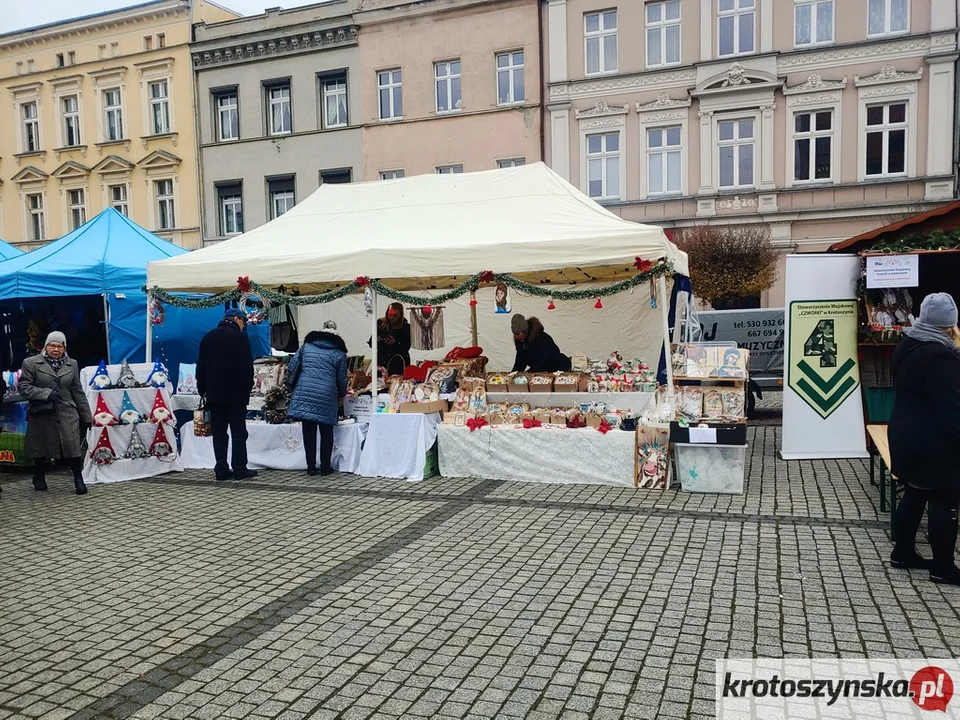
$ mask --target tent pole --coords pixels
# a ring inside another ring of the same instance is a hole
[[[110,317],[108,300],[108,296],[105,292],[102,296],[103,300],[104,323],[106,346],[107,365],[112,364],[111,348],[110,341]]]
[[[471,323],[471,338],[473,347],[478,347],[478,320],[477,305],[470,305]]]
[[[372,404],[368,430],[364,445],[370,447],[371,453],[375,458],[375,440],[372,425],[376,420],[378,408],[379,391],[378,380],[378,325],[377,292],[371,288],[371,349],[372,353],[371,370],[371,390]]]
[[[674,395],[675,397],[674,381],[672,363],[672,355],[670,343],[669,318],[669,304],[666,281],[664,275],[658,276],[658,291],[661,314],[665,359],[665,367],[667,379],[667,395],[673,405]]]
[[[146,348],[145,363],[152,363],[153,328],[151,319],[150,306],[152,298],[151,293],[147,292],[146,315]]]

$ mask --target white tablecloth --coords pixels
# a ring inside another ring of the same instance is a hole
[[[145,447],[149,450],[157,431],[157,423],[141,423],[137,425],[124,425],[109,427],[94,427],[89,430],[87,437],[89,448],[85,456],[83,474],[85,482],[92,484],[117,482],[156,476],[171,472],[182,472],[184,468],[181,458],[176,454],[164,458],[119,459],[108,465],[97,465],[90,459],[90,450],[94,449],[103,432],[108,432],[115,454],[120,458],[128,449],[132,431],[137,431]],[[163,429],[168,443],[176,450],[176,442],[173,426],[164,423]]]
[[[298,424],[247,423],[248,437],[247,441],[248,467],[252,469],[305,470],[306,462],[303,447],[302,425]],[[341,472],[355,473],[359,463],[367,425],[354,423],[335,426],[332,467]],[[191,421],[181,428],[181,456],[185,467],[193,469],[214,469],[215,459],[212,437],[196,437]]]
[[[544,393],[522,392],[524,393],[486,393],[488,403],[509,402],[520,402],[527,403],[534,407],[562,407],[569,408],[585,403],[604,402],[609,410],[632,410],[638,415],[642,413],[653,398],[653,393],[640,392],[631,393]]]
[[[550,428],[515,429],[511,427],[485,427],[472,432],[468,428],[442,424],[438,430],[440,474],[445,477],[470,477],[501,480],[569,484],[599,484],[633,488],[635,432],[612,430],[605,434],[591,428],[574,429]]]
[[[356,474],[366,477],[396,478],[418,481],[423,479],[426,453],[433,445],[437,437],[437,427],[440,421],[440,414],[417,414],[373,413],[371,417],[367,438]]]

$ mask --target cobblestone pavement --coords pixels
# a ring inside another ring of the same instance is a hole
[[[714,659],[725,656],[960,656],[960,590],[934,586],[921,574],[889,569],[887,522],[862,462],[824,461],[786,464],[776,459],[777,428],[751,429],[748,490],[742,497],[640,492],[613,488],[439,479],[409,483],[273,472],[247,483],[214,484],[208,474],[193,473],[94,488],[78,499],[66,477],[53,480],[50,493],[34,493],[26,479],[4,479],[0,510],[0,718],[495,718],[705,718],[713,715]]]

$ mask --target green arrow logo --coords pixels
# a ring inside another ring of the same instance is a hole
[[[849,375],[850,371],[855,368],[856,364],[852,359],[848,359],[830,378],[824,379],[803,359],[797,364],[797,368],[805,376],[797,381],[797,388],[802,390],[819,414],[826,419],[846,398],[852,390],[856,387],[857,381]]]

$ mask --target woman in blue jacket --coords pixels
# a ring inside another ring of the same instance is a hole
[[[288,381],[292,387],[292,395],[288,410],[288,416],[301,421],[308,474],[312,476],[317,474],[317,435],[319,430],[321,443],[320,474],[326,477],[334,472],[331,463],[334,427],[338,420],[338,401],[347,394],[347,367],[345,342],[339,337],[335,323],[328,321],[323,325],[323,330],[310,332],[306,337],[303,345],[291,359],[288,370]]]

